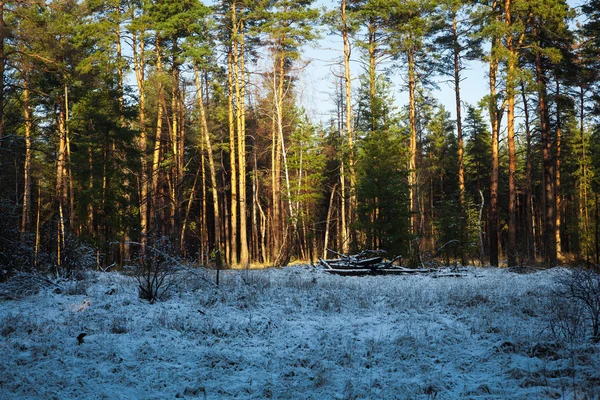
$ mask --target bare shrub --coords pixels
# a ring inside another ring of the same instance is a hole
[[[34,295],[45,289],[60,289],[60,286],[55,282],[42,273],[35,271],[29,272],[16,272],[7,282],[0,284],[0,299],[11,300],[16,300],[27,296]]]
[[[81,280],[86,279],[85,272],[94,269],[96,266],[96,259],[95,250],[92,246],[73,234],[67,234],[65,240],[65,245],[63,251],[63,259],[60,267],[57,267],[56,272],[57,278]]]
[[[557,278],[557,286],[552,293],[550,303],[550,312],[554,315],[556,324],[555,328],[573,338],[581,333],[577,329],[584,329],[586,334],[591,331],[591,336],[596,340],[600,340],[600,274],[591,270],[580,268],[566,271]]]
[[[141,299],[147,300],[153,303],[163,298],[166,293],[172,284],[174,275],[182,264],[181,260],[172,254],[174,253],[167,241],[163,239],[156,246],[144,245],[137,243],[132,244],[138,247],[137,255],[133,259],[137,263],[132,267],[127,267],[133,270],[133,274],[138,283],[138,292]]]

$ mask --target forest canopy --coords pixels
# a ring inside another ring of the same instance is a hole
[[[312,0],[226,0],[204,4],[198,0],[26,0],[0,3],[0,280],[17,270],[34,268],[70,271],[75,265],[105,268],[129,263],[135,248],[166,245],[174,254],[206,264],[218,251],[227,266],[284,265],[293,260],[311,261],[327,256],[327,247],[341,253],[378,248],[415,265],[435,257],[462,264],[501,265],[579,263],[600,264],[598,247],[600,174],[600,100],[598,96],[600,57],[600,2],[591,0],[576,9],[563,0],[520,0],[488,1],[340,0],[320,9]],[[341,40],[340,53],[332,55],[330,103],[326,122],[311,119],[301,102],[306,62],[302,50],[324,36]],[[474,61],[485,64],[487,86],[478,104],[465,104],[461,87]],[[452,115],[437,97],[436,81],[442,77],[450,83],[454,93]],[[408,99],[406,106],[396,107],[399,91]],[[404,83],[398,89],[390,83],[397,77]]]

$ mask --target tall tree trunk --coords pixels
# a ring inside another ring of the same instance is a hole
[[[327,250],[329,243],[329,237],[332,214],[334,203],[335,195],[337,184],[334,184],[330,197],[329,205],[328,207],[326,223],[324,241],[323,254],[323,258],[327,260]]]
[[[119,118],[121,123],[124,124],[125,116],[124,86],[123,58],[122,57],[121,34],[121,14],[120,5],[116,5],[115,10],[116,15],[115,32],[116,57],[117,75],[117,84],[119,111]]]
[[[182,226],[180,232],[179,242],[181,251],[183,256],[186,257],[186,252],[185,237],[189,216],[194,200],[196,196],[198,178],[200,176],[204,166],[203,159],[200,166],[197,169],[188,199],[184,215],[182,222]],[[202,222],[199,228],[201,232],[200,237],[201,244],[202,245],[204,224]],[[203,207],[203,213],[202,218],[204,218],[205,212],[205,207]]]
[[[579,131],[581,143],[580,166],[580,173],[581,173],[579,182],[580,190],[580,201],[579,214],[580,225],[583,224],[583,229],[585,237],[585,247],[586,258],[588,261],[590,257],[589,240],[590,240],[589,227],[588,199],[587,188],[587,156],[585,132],[585,90],[582,84],[579,91]]]
[[[162,200],[159,185],[161,146],[163,125],[163,117],[164,107],[163,102],[164,98],[162,80],[161,76],[163,71],[162,65],[161,40],[157,34],[155,45],[155,51],[157,59],[156,64],[156,73],[158,77],[157,84],[157,100],[156,104],[157,110],[157,114],[155,136],[153,150],[151,176],[151,189],[150,194],[152,199],[151,203],[150,218],[156,232],[163,232],[164,226],[164,221],[162,217],[164,210],[162,206]]]
[[[28,76],[26,71],[23,71],[23,103],[25,138],[25,155],[23,171],[23,179],[24,183],[23,194],[23,203],[21,225],[21,230],[22,238],[29,228],[31,204],[31,162],[32,158],[31,149],[32,120],[30,100],[29,81]],[[0,4],[0,13],[3,6],[3,4]],[[0,103],[0,108],[2,107],[2,103]]]
[[[234,55],[234,66],[236,82],[237,128],[237,143],[239,178],[239,197],[238,195],[240,218],[239,222],[240,232],[239,238],[240,242],[240,265],[245,266],[249,263],[247,228],[246,178],[246,153],[245,149],[246,145],[246,136],[245,99],[245,84],[246,80],[245,73],[245,40],[244,23],[240,19]]]
[[[69,126],[70,117],[69,92],[66,82],[64,85],[64,128],[66,144],[66,174],[68,186],[64,187],[67,192],[69,207],[69,227],[77,233],[79,232],[75,224],[75,205],[74,184],[74,180],[72,174],[71,150]]]
[[[180,200],[179,192],[182,182],[182,173],[181,160],[182,154],[180,154],[182,137],[179,125],[179,67],[175,59],[176,56],[173,56],[172,78],[171,99],[171,127],[172,165],[171,171],[172,181],[170,193],[170,201],[172,211],[170,217],[170,228],[172,237],[179,239],[176,233],[178,230],[178,224],[180,220]]]
[[[237,218],[238,196],[238,185],[237,181],[238,173],[236,165],[236,133],[234,115],[234,85],[233,80],[234,70],[233,53],[235,50],[235,35],[232,31],[232,43],[229,49],[228,56],[228,112],[229,134],[230,175],[230,183],[231,199],[230,206],[231,210],[230,215],[230,230],[229,234],[230,240],[229,246],[230,250],[228,261],[230,265],[237,265],[238,261],[237,248],[237,235],[238,231]],[[235,10],[235,1],[232,5],[232,10]],[[232,20],[232,24],[235,25]]]
[[[561,156],[562,126],[560,102],[560,84],[557,76],[556,81],[556,138],[555,169],[555,190],[556,212],[554,229],[555,229],[554,235],[555,235],[557,257],[561,258],[561,212],[562,214],[561,205]]]
[[[460,84],[461,79],[460,60],[460,51],[459,36],[457,24],[457,13],[453,12],[452,32],[453,42],[454,70],[454,81],[456,112],[456,122],[458,146],[457,157],[458,155],[458,180],[459,190],[460,220],[461,222],[459,235],[461,239],[461,264],[466,266],[467,262],[466,254],[464,250],[465,245],[467,216],[466,209],[465,191],[464,170],[464,151],[462,121],[462,110]]]
[[[285,66],[285,38],[281,38],[279,45],[279,53],[277,56],[278,63],[275,74],[276,91],[275,106],[274,133],[275,141],[274,178],[272,191],[274,191],[273,218],[275,229],[279,244],[275,246],[274,253],[275,254],[274,261],[279,264],[286,258],[287,246],[286,234],[287,228],[282,216],[281,193],[282,152],[283,146],[282,140],[283,136],[283,109],[285,78],[286,71]]]
[[[523,103],[524,119],[526,139],[526,204],[525,206],[526,210],[527,249],[529,262],[535,262],[536,254],[534,226],[533,204],[532,197],[532,160],[531,153],[532,143],[528,102],[527,96],[524,83],[521,82],[522,99]]]
[[[536,79],[538,87],[540,125],[542,145],[543,167],[543,181],[545,205],[544,220],[544,261],[547,266],[555,266],[557,262],[556,240],[554,224],[556,220],[555,213],[554,182],[554,168],[552,158],[552,142],[549,125],[549,113],[547,103],[546,79],[542,65],[541,54],[537,52],[535,58]]]
[[[505,0],[505,24],[509,32],[506,37],[506,47],[508,51],[506,86],[507,120],[507,136],[509,161],[508,176],[509,195],[508,208],[509,219],[508,225],[507,262],[509,267],[516,266],[517,262],[516,239],[517,228],[516,185],[515,177],[516,171],[515,127],[515,79],[517,64],[517,54],[514,45],[512,32],[510,30],[512,23],[511,9],[512,5],[511,0]]]
[[[64,103],[59,105],[58,126],[59,140],[57,158],[57,166],[56,189],[55,187],[58,217],[57,226],[57,266],[62,266],[63,249],[65,241],[65,230],[64,209],[67,202],[67,196],[65,182],[67,178],[66,169],[66,153],[67,149],[66,138],[66,127]]]
[[[37,183],[38,188],[37,193],[37,199],[36,222],[35,238],[34,257],[34,266],[37,267],[38,263],[40,247],[41,239],[41,201],[41,183],[39,179]]]
[[[347,3],[346,0],[341,0],[342,37],[343,41],[344,82],[345,96],[345,128],[347,137],[348,155],[349,200],[347,210],[346,232],[344,234],[345,238],[342,248],[344,254],[348,253],[351,238],[350,229],[354,218],[356,202],[355,193],[355,182],[356,180],[354,172],[354,145],[352,123],[353,115],[352,111],[351,90],[351,79],[350,62],[351,52],[346,7]]]
[[[2,139],[4,135],[5,114],[4,113],[5,91],[5,80],[6,58],[5,48],[6,32],[6,27],[4,17],[5,5],[5,1],[1,0],[0,3],[0,148],[2,145]]]
[[[145,36],[143,31],[138,34],[135,30],[132,34],[132,48],[135,74],[139,97],[138,110],[139,108],[138,118],[140,135],[138,141],[137,146],[140,152],[140,159],[141,171],[139,179],[139,197],[140,219],[140,242],[142,245],[142,252],[147,241],[148,233],[149,195],[148,163],[147,160],[147,144],[146,117],[146,97],[144,88],[145,80]],[[131,11],[132,22],[135,18],[135,10],[132,6]]]
[[[416,164],[417,160],[417,130],[416,107],[416,69],[414,48],[408,49],[408,74],[409,96],[410,142],[409,176],[408,179],[410,194],[410,202],[411,224],[412,232],[417,238],[415,252],[418,259],[420,250],[419,246],[421,233],[420,228],[420,211],[418,195],[417,168]]]
[[[498,229],[498,166],[499,156],[498,149],[500,122],[500,111],[498,110],[496,84],[497,84],[498,62],[497,56],[495,52],[499,44],[499,40],[495,37],[492,41],[492,48],[490,58],[489,74],[490,94],[490,116],[492,128],[491,153],[491,171],[490,194],[490,202],[488,228],[489,236],[489,257],[491,266],[498,266],[499,262]]]
[[[211,182],[211,190],[213,202],[214,229],[213,248],[217,250],[220,250],[222,246],[221,231],[221,225],[222,223],[220,213],[217,178],[215,164],[213,156],[210,134],[208,128],[207,120],[203,102],[200,78],[197,67],[194,67],[195,78],[195,82],[197,93],[197,100],[200,117],[202,134],[206,149],[209,167],[209,171]]]
[[[375,20],[374,17],[370,17],[368,25],[368,42],[369,64],[369,104],[371,117],[370,126],[372,131],[376,131],[375,106],[376,84],[376,54],[377,44]]]

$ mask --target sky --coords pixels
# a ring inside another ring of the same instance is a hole
[[[302,59],[309,62],[302,74],[303,85],[301,91],[301,99],[310,117],[315,121],[326,123],[335,115],[333,96],[335,84],[332,71],[339,71],[342,57],[342,43],[340,35],[324,35],[316,44],[306,46]],[[479,61],[466,62],[466,70],[462,72],[464,79],[461,83],[461,97],[463,105],[476,105],[488,92],[489,86],[487,75],[487,65]],[[456,118],[455,94],[452,83],[448,81],[448,77],[438,76],[434,79],[436,81],[438,88],[432,88],[431,93],[450,112],[452,119]],[[396,99],[396,105],[400,108],[408,103],[408,95],[401,72],[397,71],[390,75],[394,95]],[[359,62],[360,53],[357,49],[352,53],[351,72],[353,77],[352,88],[354,95],[358,87],[358,75],[364,70]],[[338,2],[334,2],[319,0],[316,4],[330,9],[337,6]],[[567,3],[572,7],[579,7],[586,0],[568,0]]]

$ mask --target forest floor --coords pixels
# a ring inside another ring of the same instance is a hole
[[[257,271],[222,271],[219,288],[194,275],[177,281],[166,300],[152,304],[139,298],[135,279],[115,273],[93,273],[84,281],[62,284],[63,290],[46,289],[16,298],[0,300],[0,399],[170,399],[174,398],[335,399],[600,399],[600,345],[587,340],[569,340],[568,323],[552,310],[556,306],[549,295],[563,269],[552,269],[522,275],[502,269],[468,268],[463,277],[398,276],[334,277],[309,266]],[[213,280],[214,271],[204,271],[204,277]],[[79,345],[78,334],[87,333]]]

